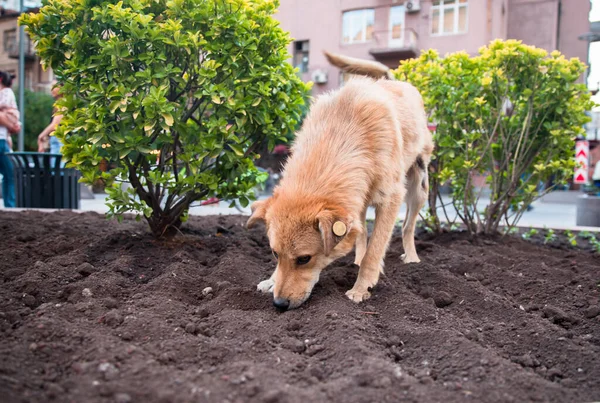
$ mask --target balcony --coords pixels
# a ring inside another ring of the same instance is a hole
[[[17,12],[21,9],[19,0],[0,0],[0,5],[3,9],[12,11]],[[26,11],[27,11],[41,7],[43,1],[37,0],[24,0],[23,5]]]
[[[18,31],[13,31],[5,32],[4,39],[4,49],[10,58],[17,59],[19,58],[19,52]],[[27,35],[25,35],[24,54],[26,61],[30,61],[34,60],[35,56],[35,52],[34,47],[32,42]]]
[[[586,33],[581,35],[578,37],[580,40],[584,40],[588,42],[596,42],[600,41],[600,21],[590,22],[590,31]]]
[[[405,29],[402,38],[396,39],[392,38],[391,31],[381,31],[375,32],[376,46],[370,49],[369,52],[375,59],[385,64],[386,61],[390,61],[397,64],[399,60],[407,59],[416,57],[419,53],[418,46],[418,34],[412,29]]]

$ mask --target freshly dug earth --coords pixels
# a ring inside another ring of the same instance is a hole
[[[158,242],[148,235],[145,225],[127,217],[121,225],[93,213],[0,213],[0,401],[5,402],[310,402],[323,401],[346,402],[396,401],[439,402],[465,401],[482,402],[588,402],[600,399],[600,258],[592,253],[556,249],[529,243],[517,238],[487,238],[470,240],[466,234],[450,233],[435,237],[421,236],[417,244],[422,263],[402,265],[401,236],[395,235],[386,259],[386,272],[370,300],[357,306],[343,295],[352,285],[357,272],[352,255],[332,265],[323,274],[310,300],[298,310],[276,313],[269,296],[256,292],[256,284],[269,276],[275,265],[263,229],[245,230],[245,217],[192,218],[177,238]]]

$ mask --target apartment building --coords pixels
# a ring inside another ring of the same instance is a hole
[[[415,57],[424,49],[435,48],[442,54],[462,50],[475,55],[479,48],[494,39],[519,39],[526,43],[552,51],[557,49],[569,57],[577,57],[588,62],[588,43],[577,38],[589,30],[590,0],[282,0],[277,16],[284,30],[290,31],[293,38],[289,51],[293,58],[292,63],[299,68],[304,80],[315,81],[314,94],[339,87],[344,78],[337,69],[329,66],[322,52],[326,50],[360,58],[374,59],[390,67],[397,67],[400,60]]]
[[[0,1],[0,71],[5,71],[18,76],[19,70],[19,46],[18,37],[19,33],[17,21],[19,14],[15,9],[19,6],[13,1]],[[50,92],[54,77],[51,70],[44,71],[41,66],[39,57],[35,53],[34,45],[25,34],[25,86],[28,90]],[[29,1],[26,5],[33,6],[35,2]],[[17,82],[16,79],[13,85],[16,86]]]

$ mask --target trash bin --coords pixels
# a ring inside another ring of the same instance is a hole
[[[31,208],[79,209],[80,205],[80,186],[78,181],[82,174],[77,170],[72,168],[64,168],[61,163],[62,155],[58,154],[26,152],[7,153],[13,164],[15,179],[16,207]]]

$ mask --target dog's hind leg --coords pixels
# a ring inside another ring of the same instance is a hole
[[[366,222],[367,207],[366,205],[361,215],[362,233],[358,235],[356,239],[355,254],[355,264],[360,266],[363,258],[366,252],[367,246],[368,234]]]
[[[402,240],[405,253],[402,256],[404,263],[409,263],[420,262],[416,250],[414,242],[414,235],[418,214],[425,204],[427,200],[429,187],[427,167],[426,163],[420,155],[416,162],[410,169],[407,175],[407,193],[406,197],[407,209],[407,216],[403,226]]]
[[[405,191],[404,182],[399,184],[397,192],[391,195],[381,202],[376,205],[376,216],[373,232],[369,240],[366,252],[361,262],[358,277],[352,289],[345,294],[353,301],[358,303],[370,297],[369,289],[373,287],[377,284],[380,272],[382,273],[383,261],[396,221],[399,209],[403,201]]]

